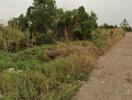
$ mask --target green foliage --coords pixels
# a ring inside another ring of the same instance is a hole
[[[128,22],[127,19],[125,19],[120,23],[122,24],[120,24],[122,29],[127,32],[128,32],[132,31],[132,28],[130,27]]]
[[[46,34],[42,34],[41,36],[40,34],[38,38],[37,36],[37,43],[35,44],[39,45],[46,44],[51,44],[55,43],[55,40],[52,35]]]
[[[113,37],[113,31],[107,30],[109,29],[105,30],[106,29],[102,30],[104,29],[101,30],[97,30],[92,33],[96,33],[92,35],[92,42],[99,48],[101,48],[103,45],[104,47],[104,45],[107,39],[108,41],[109,37],[110,39],[112,35]]]
[[[33,3],[33,5],[28,8],[27,11],[26,15],[21,15],[17,18],[14,18],[8,22],[9,27],[10,26],[17,27],[23,31],[26,32],[30,33],[29,36],[32,40],[32,34],[36,34],[35,36],[40,38],[44,36],[45,35],[45,37],[48,37],[46,33],[55,33],[57,34],[53,34],[53,38],[57,37],[58,40],[69,39],[77,39],[82,40],[87,39],[91,39],[91,33],[97,26],[97,22],[96,24],[97,18],[96,13],[92,12],[89,14],[85,11],[84,7],[82,6],[77,9],[75,9],[71,11],[63,11],[63,9],[57,9],[55,5],[55,1],[53,0],[34,0]],[[43,40],[46,43],[50,41],[47,40],[47,41]],[[41,40],[40,40],[36,42],[38,42],[43,41]],[[81,31],[76,31],[79,29]],[[42,35],[43,33],[44,35]]]
[[[73,29],[74,36],[74,40],[83,40],[84,37],[83,36],[82,30],[78,27],[77,29],[77,27]]]
[[[88,69],[81,68],[76,64],[72,62],[69,58],[58,58],[54,60],[47,62],[42,62],[40,59],[40,55],[44,54],[43,53],[43,50],[48,49],[52,49],[56,47],[53,45],[46,45],[44,46],[31,48],[26,50],[22,51],[12,54],[10,53],[0,52],[0,89],[0,94],[2,95],[2,99],[12,100],[17,99],[21,100],[25,99],[32,100],[69,100],[70,96],[72,96],[74,92],[77,88],[80,85],[76,82],[81,79],[87,79],[83,77],[86,77],[91,70],[90,68],[89,70],[89,66],[86,66]],[[17,70],[21,70],[23,71],[19,73],[9,72],[6,70],[9,68],[15,68],[16,72]],[[79,70],[78,72],[75,70]]]
[[[55,14],[55,1],[51,0],[34,0],[33,5],[34,6],[29,7],[27,11],[27,15],[26,15],[28,19],[28,20],[30,23],[30,27],[33,32],[44,33],[46,33],[49,27],[50,28],[52,27],[52,23],[54,19],[54,17],[53,17]]]
[[[16,99],[23,100],[23,99],[30,100],[61,100],[63,99],[61,98],[66,98],[62,100],[66,100],[67,100],[69,96],[70,92],[71,94],[74,89],[75,91],[76,86],[74,84],[60,83],[56,81],[56,80],[51,77],[51,78],[45,76],[40,72],[34,71],[30,70],[32,71],[26,71],[22,73],[19,74],[9,73],[4,72],[0,73],[1,77],[0,78],[0,83],[1,81],[0,88],[1,88],[0,93],[4,94],[3,95],[2,99],[7,100],[12,100]],[[66,94],[63,94],[64,93]]]
[[[96,24],[97,17],[95,13],[91,12],[90,16],[85,10],[83,6],[82,6],[80,7],[79,8],[72,11],[69,11],[63,12],[62,16],[60,16],[60,18],[57,24],[57,32],[59,37],[65,37],[65,34],[67,34],[67,35],[71,40],[71,38],[74,39],[84,40],[85,39],[91,39],[91,33],[97,26],[97,22]]]
[[[28,42],[31,41],[33,42],[30,44],[40,44],[38,45],[42,44],[46,43],[46,44],[55,42],[53,40],[54,36],[51,37],[50,34],[46,34],[48,33],[52,33],[54,32],[55,22],[56,10],[55,1],[53,0],[34,0],[33,3],[33,5],[28,8],[27,11],[26,15],[21,14],[18,18],[13,18],[13,19],[8,21],[8,26],[10,26],[14,28],[18,28],[22,31],[26,33],[28,33],[28,40],[29,38]]]
[[[107,37],[106,36],[106,35],[99,32],[96,32],[98,33],[94,35],[92,40],[95,45],[100,48],[100,46],[101,48],[103,44],[104,46],[104,39],[105,41]]]
[[[53,45],[43,45],[45,46],[31,48],[25,49],[27,50],[20,51],[16,53],[12,54],[13,53],[4,52],[0,52],[0,71],[6,69],[14,67],[18,69],[24,69],[22,70],[29,69],[28,67],[32,68],[30,67],[34,66],[33,67],[37,65],[37,64],[41,62],[39,62],[40,58],[40,54],[41,56],[43,52],[43,50],[47,49],[51,49],[56,47]]]
[[[10,63],[11,65],[10,61],[12,57],[12,54],[4,52],[0,52],[0,72],[5,69],[8,68],[10,68]]]
[[[113,26],[115,25],[109,25],[105,23],[104,22],[103,26],[99,27],[101,28],[110,29],[117,28],[117,25]]]

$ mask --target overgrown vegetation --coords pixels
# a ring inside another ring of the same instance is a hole
[[[92,68],[92,66],[97,59],[98,53],[97,49],[92,44],[85,42],[79,42],[75,43],[69,43],[69,46],[67,47],[67,44],[60,44],[54,46],[49,45],[41,47],[37,47],[30,49],[25,50],[14,54],[10,53],[9,54],[2,52],[0,54],[0,66],[1,64],[0,71],[0,95],[1,93],[3,99],[7,99],[12,100],[17,99],[24,100],[22,99],[37,100],[45,100],[43,99],[50,100],[68,100],[69,98],[73,93],[78,86],[79,85],[77,81],[80,80],[87,80],[89,74]],[[48,54],[54,52],[51,50],[56,49],[56,52],[60,50],[63,51],[67,50],[67,48],[70,48],[70,49],[72,53],[71,53],[67,51],[62,53],[61,54],[61,55],[56,57],[56,59],[49,59],[47,62],[47,57],[49,57]],[[9,68],[15,68],[15,70],[13,71],[8,71]],[[64,53],[68,54],[64,56],[60,56],[64,54]],[[48,49],[49,53],[45,53]],[[62,48],[60,48],[60,45],[61,45]]]
[[[95,63],[100,55],[104,51],[116,42],[123,36],[124,32],[121,28],[105,24],[101,27],[98,27],[97,22],[97,15],[93,12],[87,13],[83,6],[80,7],[71,11],[63,11],[63,9],[58,9],[55,4],[55,0],[33,0],[33,5],[28,8],[26,15],[21,14],[18,18],[14,18],[9,21],[7,26],[0,26],[0,99],[5,100],[69,100],[71,96],[75,93],[75,91],[79,86],[80,81],[84,81],[88,80],[90,74],[93,68]]]
[[[106,41],[111,39],[115,43],[114,38],[119,36],[123,36],[120,30],[121,29],[114,29],[112,34],[108,37],[112,30],[107,31],[107,30],[98,29],[95,33],[92,34],[93,38],[94,38],[93,43],[88,41],[83,41],[69,42],[63,43],[65,42],[57,42],[57,44],[52,45],[48,45],[38,46],[17,52],[18,53],[0,52],[0,98],[7,100],[12,100],[17,99],[21,100],[25,99],[32,100],[69,100],[69,98],[73,95],[75,91],[79,86],[79,81],[84,81],[88,80],[89,76],[94,66],[93,66],[101,53],[100,51],[103,46],[107,46]]]
[[[6,27],[0,26],[0,48],[1,50],[10,51],[15,51],[23,49],[27,46],[27,34],[23,32],[18,29],[10,27]]]
[[[121,28],[117,28],[107,29],[108,28],[101,29],[103,28],[99,29],[101,28],[97,29],[92,33],[92,42],[99,48],[103,48],[103,46],[107,46],[107,42],[111,41],[112,38],[112,41],[116,41],[117,40],[118,42],[118,39],[122,38],[123,34],[124,36],[124,32]]]

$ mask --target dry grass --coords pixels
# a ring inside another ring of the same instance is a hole
[[[0,67],[1,72],[0,85],[0,95],[4,96],[3,97],[2,99],[7,99],[11,100],[12,98],[14,99],[18,99],[23,100],[23,98],[27,100],[33,100],[31,99],[42,100],[69,100],[70,96],[74,94],[75,91],[79,85],[78,81],[81,80],[86,81],[89,77],[89,75],[93,67],[93,65],[96,61],[98,56],[99,51],[98,50],[91,42],[86,41],[83,41],[79,42],[59,43],[55,46],[50,46],[43,48],[44,47],[32,48],[9,55],[5,55],[8,53],[2,54],[4,55],[0,54],[0,58],[1,60],[0,65],[3,67]],[[45,57],[44,55],[45,51],[49,53],[56,52],[55,59],[49,59],[49,61],[45,62]],[[7,70],[9,68],[14,68],[18,70],[22,70],[24,72],[18,74],[14,73],[8,73]],[[43,56],[44,58],[40,60],[39,56]]]
[[[59,58],[66,58],[74,64],[74,65],[71,70],[72,73],[76,75],[76,74],[89,73],[93,67],[93,66],[96,62],[99,56],[103,54],[104,52],[108,50],[123,37],[124,31],[118,28],[114,29],[110,29],[108,30],[104,29],[98,30],[101,34],[99,38],[101,38],[100,39],[102,43],[100,48],[96,47],[92,42],[88,41],[83,41],[69,42],[61,43],[63,42],[58,42],[55,49],[51,50],[45,50],[42,56],[45,59],[43,60],[48,59],[48,61]],[[96,41],[99,42],[101,42],[100,41]],[[85,72],[86,71],[88,72]]]
[[[71,74],[77,78],[77,79],[82,80],[87,79],[88,77],[88,75],[91,71],[93,67],[93,66],[96,62],[98,57],[99,57],[100,53],[99,49],[92,43],[88,41],[80,41],[78,42],[73,42],[63,43],[65,42],[61,43],[59,42],[56,47],[56,49],[52,50],[44,50],[44,52],[42,56],[41,54],[41,59],[42,57],[44,61],[49,61],[55,59],[63,58],[71,64],[73,65],[69,70]]]
[[[10,49],[17,49],[15,50],[20,49],[20,44],[22,44],[20,43],[25,44],[20,41],[24,40],[22,41],[25,42],[23,41],[27,39],[26,34],[27,33],[22,32],[18,29],[10,27],[2,27],[1,25],[0,30],[0,49],[5,50],[9,51],[7,50]]]
[[[100,48],[101,51],[104,52],[108,50],[117,42],[124,36],[124,31],[122,29],[118,28],[113,28],[115,29],[98,29],[92,33],[93,35],[93,40],[92,40],[95,45],[99,48]]]
[[[109,32],[113,32],[112,36],[107,40],[105,42],[101,49],[102,52],[106,52],[108,50],[112,47],[114,46],[112,45],[114,45],[121,40],[124,36],[124,31],[122,29],[118,28],[114,29],[110,29]]]
[[[78,42],[70,42],[66,43],[58,42],[56,48],[57,49],[49,50],[44,50],[44,52],[42,56],[42,58],[51,60],[61,57],[66,57],[75,58],[79,58],[79,60],[81,56],[84,62],[85,61],[87,62],[89,58],[91,61],[91,56],[95,57],[96,59],[96,56],[100,54],[100,52],[96,46],[92,43],[88,41],[80,41]],[[84,58],[86,55],[87,60],[84,60]],[[74,57],[75,56],[77,57]]]

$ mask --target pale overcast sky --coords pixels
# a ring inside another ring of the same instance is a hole
[[[132,25],[132,7],[132,0],[56,0],[57,6],[62,8],[70,10],[76,8],[77,8],[82,5],[83,5],[89,13],[89,11],[93,11],[97,14],[98,18],[98,21],[100,24],[105,23],[111,24],[115,24],[119,25],[121,20],[123,20],[123,18],[127,18],[130,24]],[[0,19],[2,19],[6,20],[10,18],[15,17],[22,13],[25,13],[28,6],[32,4],[32,0],[0,0]]]

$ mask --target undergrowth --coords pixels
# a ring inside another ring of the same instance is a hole
[[[108,34],[104,33],[107,32],[102,33],[98,30],[93,36],[93,38],[92,43],[87,41],[81,41],[66,43],[59,43],[56,45],[45,45],[32,48],[29,48],[25,50],[14,53],[0,52],[0,99],[5,100],[69,100],[79,86],[79,81],[84,81],[88,80],[90,74],[97,59],[99,55],[99,48],[103,47],[108,39],[113,37],[115,33],[112,33],[112,36],[108,37]],[[47,53],[51,53],[52,54],[56,53],[60,53],[58,57],[58,55],[53,59],[45,60],[48,58],[45,58]],[[9,71],[10,67],[15,69],[15,71]],[[94,42],[96,46],[93,45]],[[16,71],[20,71],[19,73]],[[47,51],[49,52],[44,52]]]
[[[79,80],[87,80],[90,72],[91,72],[92,68],[92,64],[93,62],[89,60],[87,58],[93,55],[93,61],[97,57],[93,54],[87,54],[87,52],[83,53],[83,52],[80,54],[76,52],[76,53],[69,54],[69,56],[65,57],[59,57],[53,60],[47,61],[46,62],[39,58],[43,55],[44,50],[52,50],[56,48],[56,46],[52,45],[45,45],[47,46],[43,46],[31,48],[26,50],[15,53],[11,53],[3,52],[0,53],[0,93],[2,99],[5,100],[69,100],[69,99],[73,94],[79,85]],[[15,71],[19,70],[19,71],[23,71],[19,73],[12,72],[8,72],[8,68],[9,70],[11,68],[15,68]],[[85,47],[81,46],[80,45],[81,50],[86,49]],[[84,59],[88,60],[88,62],[85,62]],[[83,62],[82,60],[78,59],[83,59]]]

